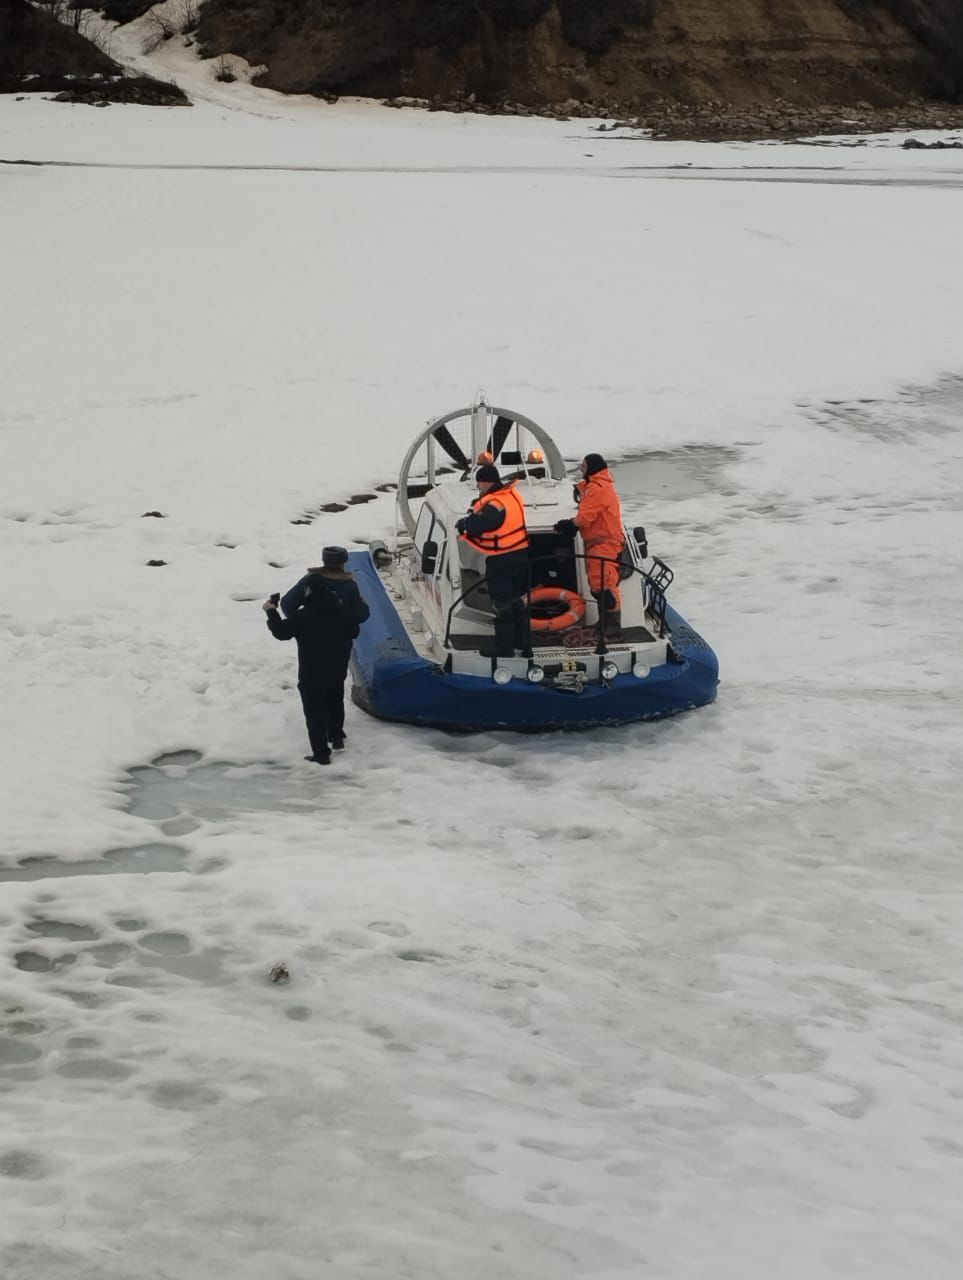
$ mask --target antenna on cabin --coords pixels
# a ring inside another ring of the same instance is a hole
[[[471,415],[471,457],[477,460],[480,454],[488,449],[490,409],[484,389],[480,389],[473,401]]]

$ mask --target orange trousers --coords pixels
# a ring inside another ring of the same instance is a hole
[[[601,542],[586,548],[586,555],[590,557],[604,557],[604,560],[590,558],[586,561],[588,581],[593,594],[598,595],[606,589],[611,593],[615,601],[614,607],[609,603],[609,609],[621,610],[621,597],[619,585],[620,577],[619,566],[617,562],[622,548],[622,544],[613,542]]]

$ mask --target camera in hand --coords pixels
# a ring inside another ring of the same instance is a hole
[[[279,605],[280,599],[280,592],[275,592],[270,595],[269,600],[275,607]]]

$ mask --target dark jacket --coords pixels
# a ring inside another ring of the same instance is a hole
[[[338,568],[320,567],[308,568],[305,576],[283,595],[280,601],[280,608],[284,615],[289,617],[302,607],[307,597],[307,590],[313,578],[318,577],[336,591],[344,591],[348,595],[357,593],[354,577],[349,571]]]
[[[323,687],[344,682],[353,639],[357,637],[361,625],[371,614],[351,574],[340,571],[313,569],[285,596],[285,608],[296,592],[301,604],[285,619],[275,609],[266,613],[267,626],[278,640],[297,639],[299,660],[299,685],[307,687]]]

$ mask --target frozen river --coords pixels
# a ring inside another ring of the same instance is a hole
[[[956,1280],[963,1237],[961,759],[962,477],[958,159],[883,147],[840,154],[856,179],[872,168],[912,185],[609,180],[583,136],[544,122],[442,120],[346,105],[336,111],[238,89],[250,113],[210,102],[178,115],[4,103],[0,155],[175,165],[167,170],[6,166],[0,169],[0,273],[15,300],[0,319],[5,370],[0,495],[4,836],[0,853],[0,1270],[5,1280],[360,1280],[907,1280]],[[551,429],[569,458],[596,449],[613,458],[627,513],[676,572],[671,596],[720,654],[722,685],[715,705],[668,722],[574,735],[453,737],[348,715],[349,751],[328,771],[307,766],[290,652],[267,636],[257,602],[296,579],[323,543],[383,537],[393,521],[388,481],[424,420],[470,400],[478,385]],[[783,150],[639,144],[623,163],[782,163]],[[212,172],[183,166],[361,164],[380,154],[422,173]]]

